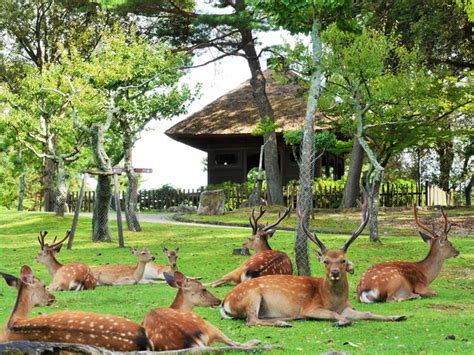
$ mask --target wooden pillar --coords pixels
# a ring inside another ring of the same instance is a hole
[[[77,225],[81,207],[84,195],[85,190],[85,186],[87,179],[87,173],[84,173],[83,176],[81,187],[75,210],[72,224],[69,238],[68,240],[67,249],[70,250],[72,249],[75,232]]]

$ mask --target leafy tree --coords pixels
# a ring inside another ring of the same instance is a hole
[[[151,28],[146,30],[153,35],[164,36],[171,39],[173,44],[179,44],[179,50],[189,52],[210,48],[217,50],[220,54],[208,63],[198,64],[201,66],[221,59],[227,56],[241,56],[247,61],[251,74],[251,84],[255,101],[258,108],[261,121],[264,125],[267,120],[275,122],[273,110],[266,93],[266,81],[264,77],[256,48],[255,31],[267,29],[265,16],[255,8],[251,6],[252,1],[246,0],[215,0],[207,2],[216,8],[216,12],[212,14],[199,13],[193,10],[194,6],[194,1],[177,1],[131,0],[127,1],[115,0],[110,1],[102,0],[103,3],[126,12],[129,11],[153,18],[159,17],[157,21],[151,22]],[[268,204],[284,205],[281,175],[278,163],[278,154],[275,130],[264,131],[264,161],[266,176],[268,199]],[[223,9],[230,11],[226,13]]]
[[[298,198],[298,212],[299,216],[295,246],[295,255],[298,274],[307,275],[311,273],[307,248],[307,239],[303,230],[304,225],[307,229],[309,225],[309,217],[312,211],[312,203],[313,197],[312,186],[315,155],[314,142],[314,129],[316,113],[318,106],[318,101],[322,91],[323,74],[321,60],[323,52],[320,34],[321,30],[330,23],[337,21],[344,25],[352,2],[347,0],[335,1],[328,1],[324,0],[310,1],[303,0],[299,1],[253,0],[252,4],[257,8],[261,9],[271,17],[272,21],[295,34],[309,34],[311,39],[310,61],[306,69],[309,77],[308,99],[304,124],[302,141],[300,150],[301,154],[299,162],[300,190]]]

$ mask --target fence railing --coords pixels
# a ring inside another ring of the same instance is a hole
[[[408,207],[416,204],[424,206],[447,205],[454,205],[454,194],[447,193],[438,187],[427,182],[420,189],[413,185],[406,185],[386,183],[382,184],[380,190],[380,207]],[[147,211],[160,210],[179,205],[198,206],[200,194],[204,189],[190,189],[186,190],[176,189],[143,190],[139,191],[138,206],[140,211]],[[313,189],[314,193],[313,202],[313,208],[335,208],[339,206],[343,196],[343,186],[331,186],[314,184]],[[233,210],[245,206],[252,191],[246,184],[234,184],[224,188],[226,199],[226,210]],[[296,208],[298,192],[298,184],[291,184],[283,188],[284,197],[286,205]],[[89,191],[85,193],[81,211],[92,212],[96,192]],[[72,192],[68,194],[67,203],[70,211],[74,210],[77,202],[78,192]],[[124,209],[124,197],[121,193],[120,200],[122,209]]]

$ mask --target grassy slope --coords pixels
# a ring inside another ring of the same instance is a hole
[[[335,350],[352,352],[385,353],[473,353],[474,289],[474,239],[462,235],[451,239],[461,252],[460,257],[448,261],[433,286],[440,294],[436,298],[390,304],[361,305],[355,301],[354,292],[356,282],[365,269],[373,263],[396,259],[414,260],[424,256],[427,249],[420,238],[385,238],[383,246],[371,245],[363,235],[349,250],[349,258],[356,266],[356,274],[350,277],[351,287],[351,301],[356,308],[386,314],[407,314],[413,317],[402,323],[385,323],[360,321],[347,328],[334,328],[330,321],[293,321],[293,328],[246,327],[243,321],[231,321],[221,319],[216,309],[197,308],[197,312],[220,328],[231,337],[239,341],[257,338],[268,344],[278,344],[283,347],[280,353],[311,353]],[[125,233],[125,238],[127,246],[147,246],[156,253],[158,261],[164,262],[164,257],[161,253],[162,246],[174,247],[178,243],[182,249],[178,262],[182,271],[189,275],[205,277],[205,282],[215,279],[239,265],[245,258],[230,255],[232,248],[240,245],[249,232],[248,230],[207,228],[187,226],[144,224],[144,232],[140,234]],[[145,312],[156,307],[170,305],[176,291],[164,284],[113,287],[102,287],[95,290],[77,293],[65,292],[56,294],[57,302],[53,307],[34,308],[33,315],[65,309],[76,309],[121,315],[140,322]],[[22,213],[0,210],[0,270],[17,275],[22,264],[30,264],[41,279],[49,283],[50,278],[43,265],[36,264],[34,257],[38,249],[36,237],[40,229],[48,229],[50,236],[62,236],[71,223],[71,218],[58,219],[50,215],[35,213]],[[79,224],[74,248],[71,252],[65,249],[58,255],[62,262],[77,260],[93,266],[106,263],[135,263],[134,257],[130,255],[127,249],[118,249],[115,244],[94,244],[90,242],[90,219],[82,218]],[[6,320],[14,303],[16,291],[2,282],[0,286],[0,324]],[[274,249],[292,251],[293,232],[279,231],[272,242]],[[319,234],[329,247],[339,247],[347,236]],[[211,291],[222,299],[232,287],[224,287]],[[332,217],[320,215],[321,221],[327,220],[326,226],[339,225]],[[322,266],[314,263],[314,275],[322,275]],[[354,222],[338,223],[352,230],[356,224],[354,215]],[[454,335],[456,340],[444,340],[449,335]],[[240,218],[237,222],[244,223],[245,219]]]

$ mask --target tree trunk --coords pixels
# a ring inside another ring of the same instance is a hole
[[[369,192],[369,203],[368,208],[369,220],[368,225],[369,223],[369,235],[370,241],[375,242],[380,242],[380,239],[378,225],[379,199],[379,191],[381,183],[381,174],[374,174],[371,184]]]
[[[25,192],[25,167],[23,159],[23,155],[21,149],[19,149],[18,154],[18,160],[20,165],[21,173],[19,177],[19,186],[18,203],[17,210],[22,212],[24,208],[23,204]]]
[[[109,224],[108,213],[112,195],[111,182],[111,175],[99,175],[95,198],[92,223],[93,225],[93,229],[92,240],[96,242],[112,242],[110,227]],[[96,123],[92,125],[90,132],[91,134],[92,152],[97,167],[101,172],[110,173],[112,168],[109,158],[105,150],[104,141],[104,136],[105,132],[104,125]]]
[[[128,187],[125,199],[125,213],[128,230],[138,232],[142,230],[137,216],[138,194],[138,177],[133,167],[132,153],[133,149],[133,135],[129,130],[123,128],[124,140],[123,146],[124,148],[124,160],[125,168],[128,180]]]
[[[322,73],[321,72],[321,59],[322,49],[319,34],[320,28],[320,24],[318,20],[314,19],[311,35],[313,50],[313,62],[315,69],[311,77],[311,85],[309,91],[304,125],[303,138],[301,145],[301,157],[299,163],[299,174],[300,190],[297,205],[299,214],[295,244],[295,256],[298,275],[310,275],[311,271],[308,253],[307,242],[307,237],[303,230],[303,225],[309,230],[309,217],[312,213],[313,201],[312,183],[314,176],[314,159],[315,155],[314,148],[314,127],[315,115],[321,90]]]
[[[54,211],[55,191],[54,185],[56,170],[57,172],[57,165],[55,161],[46,157],[43,162],[43,188],[44,212],[50,212]]]
[[[56,216],[63,217],[66,209],[67,191],[68,191],[66,171],[65,170],[64,162],[60,157],[57,165],[58,169],[56,179],[56,195],[55,212]]]
[[[251,29],[245,28],[240,30],[242,38],[242,44],[251,73],[251,78],[250,82],[253,90],[253,96],[257,105],[262,123],[269,121],[274,122],[274,113],[266,93],[266,82],[262,72],[258,56],[256,51]],[[284,201],[281,175],[278,160],[278,149],[275,131],[264,133],[264,161],[266,176],[268,200],[268,204],[273,205],[284,205]]]
[[[439,158],[440,174],[439,180],[439,184],[440,188],[447,192],[450,190],[450,175],[451,169],[454,159],[454,153],[453,144],[452,140],[443,141],[438,143],[436,150],[438,154]]]
[[[363,163],[364,155],[364,151],[358,140],[356,135],[354,135],[353,140],[353,144],[350,164],[347,181],[344,189],[342,201],[340,207],[345,208],[357,207],[357,199],[359,195],[360,191],[360,180]]]
[[[474,181],[474,175],[471,177],[469,182],[465,188],[464,191],[466,203],[466,207],[471,207],[471,196],[472,188]]]

